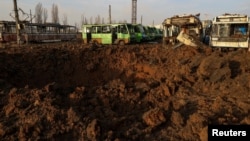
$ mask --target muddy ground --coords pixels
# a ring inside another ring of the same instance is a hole
[[[207,141],[207,128],[209,124],[250,124],[250,53],[243,49],[226,52],[215,51],[205,45],[197,49],[187,46],[183,46],[176,49],[162,47],[161,44],[148,44],[120,46],[107,46],[99,48],[90,48],[90,46],[77,43],[61,43],[57,44],[51,44],[31,45],[19,47],[11,47],[7,45],[0,50],[0,139],[4,141],[48,140],[61,141],[137,141],[141,140],[148,141]]]

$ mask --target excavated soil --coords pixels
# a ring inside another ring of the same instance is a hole
[[[183,46],[176,49],[163,47],[159,44],[144,44],[120,46],[113,45],[95,48],[77,43],[60,43],[56,44],[45,44],[14,47],[7,45],[0,49],[0,140],[5,141],[47,140],[62,141],[152,141],[207,141],[207,129],[209,124],[250,124],[250,53],[243,49],[224,52],[213,50],[205,45],[197,49],[187,46]]]

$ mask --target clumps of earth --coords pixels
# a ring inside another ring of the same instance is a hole
[[[197,48],[184,45],[178,48],[164,47],[160,44],[139,44],[120,46],[112,45],[93,48],[88,45],[70,43],[38,44],[32,44],[13,48],[10,44],[0,49],[0,138],[4,141],[48,140],[73,141],[137,141],[141,140],[148,141],[159,140],[180,141],[206,141],[208,125],[212,124],[227,125],[233,125],[250,124],[250,53],[244,49],[240,49],[223,52],[204,45]]]

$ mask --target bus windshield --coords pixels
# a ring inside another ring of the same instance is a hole
[[[129,24],[127,24],[128,29],[129,33],[134,33],[134,29],[133,25]]]
[[[248,28],[248,24],[214,24],[212,28],[212,34],[213,32],[212,36],[227,37],[245,36],[247,35]]]

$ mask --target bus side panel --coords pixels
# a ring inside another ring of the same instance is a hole
[[[138,43],[142,42],[142,33],[135,33],[136,42]]]
[[[92,33],[91,35],[92,37],[91,42],[94,43],[92,42],[97,42],[99,44],[103,44],[102,41],[102,34],[98,33]]]
[[[131,43],[130,42],[130,35],[129,34],[119,33],[118,34],[118,39],[119,41],[122,40],[126,43],[125,44]]]
[[[102,44],[112,44],[112,34],[110,33],[103,33],[101,37],[102,39]]]
[[[210,46],[215,47],[222,47],[231,48],[229,47],[234,48],[248,48],[249,41],[241,42],[227,42],[215,41],[211,41],[211,42]]]
[[[17,37],[16,33],[4,33],[2,34],[3,42],[10,42],[17,41]]]

